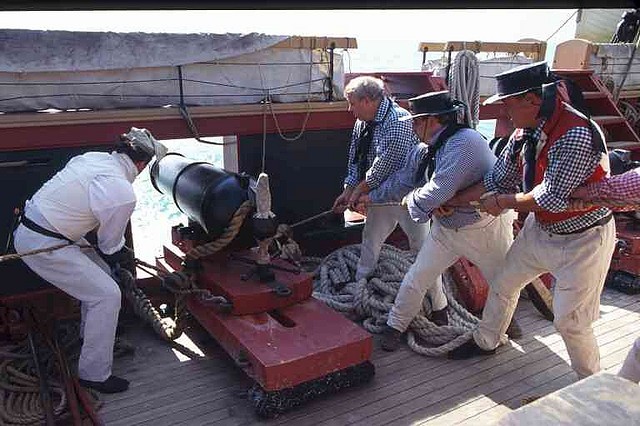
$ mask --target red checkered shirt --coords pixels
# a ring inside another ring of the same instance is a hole
[[[587,200],[598,199],[602,199],[620,202],[625,202],[631,204],[640,204],[640,166],[619,175],[608,177],[598,182],[587,184]]]

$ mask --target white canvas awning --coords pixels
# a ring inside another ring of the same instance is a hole
[[[278,35],[252,34],[167,34],[16,30],[0,29],[0,112],[44,110],[142,108],[184,104],[191,106],[244,104],[258,103],[267,98],[274,102],[297,102],[326,100],[329,89],[328,80],[330,73],[329,55],[323,47],[331,44],[329,39],[313,39]],[[333,99],[341,99],[343,88],[342,56],[335,52],[333,60]],[[350,47],[352,39],[337,39],[350,41],[345,44]],[[344,43],[334,43],[338,47],[345,47]]]

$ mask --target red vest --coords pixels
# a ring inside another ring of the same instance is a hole
[[[537,157],[535,174],[534,185],[538,185],[543,181],[543,177],[548,165],[548,151],[554,144],[572,128],[577,127],[585,127],[590,128],[588,120],[572,111],[560,96],[556,96],[556,104],[552,116],[548,119],[543,127],[541,138],[546,136],[547,140]],[[583,215],[591,211],[598,209],[600,207],[592,207],[590,209],[578,212],[574,211],[567,211],[555,213],[547,211],[541,211],[535,212],[535,216],[538,221],[545,224],[552,223],[561,222],[571,218]],[[592,174],[582,183],[584,184],[598,181],[603,179],[608,173],[601,162]],[[522,169],[522,162],[520,166]]]

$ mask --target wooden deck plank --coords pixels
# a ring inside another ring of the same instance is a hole
[[[418,422],[426,424],[488,424],[520,405],[521,397],[536,394],[546,394],[573,382],[575,377],[567,363],[566,348],[550,322],[541,317],[529,301],[522,299],[515,314],[523,330],[523,338],[518,340],[516,347],[501,349],[495,356],[462,361],[423,357],[413,352],[404,344],[397,352],[387,353],[379,349],[377,336],[372,360],[377,369],[375,379],[367,385],[345,390],[335,395],[309,402],[305,406],[268,421],[258,419],[245,395],[252,382],[207,334],[198,343],[206,357],[181,362],[166,344],[144,330],[134,335],[137,351],[135,357],[116,360],[114,372],[132,380],[130,391],[121,394],[104,395],[101,399],[105,402],[100,414],[108,425],[169,425],[178,424],[201,425],[286,425],[403,424]],[[635,326],[640,315],[640,302],[638,298],[606,289],[602,298],[602,317],[594,324],[601,351],[603,369],[618,369],[633,341],[640,333]],[[527,352],[519,352],[518,346]]]
[[[466,370],[464,375],[448,375],[446,379],[453,378],[449,383],[438,380],[426,383],[418,388],[413,387],[407,391],[392,394],[382,403],[376,405],[377,414],[364,416],[360,421],[366,425],[386,424],[401,419],[414,421],[423,415],[415,413],[428,412],[430,405],[450,395],[456,401],[460,401],[460,395],[486,388],[493,389],[503,381],[513,380],[518,382],[520,373],[526,365],[536,360],[550,356],[558,356],[558,352],[564,348],[564,344],[557,332],[548,336],[539,338],[538,341],[522,345],[526,352],[525,354],[519,354],[506,362],[502,361],[488,369],[483,369],[485,362],[477,364]],[[601,328],[607,326],[607,321],[595,326]],[[629,321],[633,321],[637,318],[633,315]],[[516,352],[511,347],[508,352]],[[496,358],[497,354],[488,358]]]
[[[454,417],[462,416],[462,420],[466,417],[463,410],[461,414],[457,413],[464,407],[469,406],[470,413],[474,413],[479,408],[472,405],[466,397],[475,402],[479,400],[484,402],[489,401],[491,405],[495,405],[501,401],[494,399],[493,392],[502,385],[507,388],[520,386],[520,376],[522,372],[517,370],[525,370],[522,368],[513,370],[509,373],[485,383],[467,392],[461,392],[460,389],[447,390],[443,393],[439,391],[435,397],[420,398],[418,401],[413,401],[414,405],[420,403],[425,403],[428,407],[416,410],[405,416],[399,417],[397,413],[390,416],[381,415],[375,416],[376,420],[372,422],[369,418],[357,424],[383,424],[389,422],[396,423],[413,423],[418,422],[424,419],[429,419],[434,413],[447,408],[454,413]],[[523,374],[537,374],[545,371],[547,367],[546,362],[536,362],[532,365],[536,369]],[[447,416],[440,419],[449,424],[455,424]],[[441,400],[440,404],[434,404],[429,401],[436,401]],[[514,409],[518,407],[517,406],[508,407]],[[547,363],[552,358],[547,358]],[[479,394],[482,396],[473,398]],[[415,408],[411,407],[408,411]],[[392,421],[388,420],[393,417]],[[489,393],[487,396],[485,392]]]
[[[570,372],[531,389],[530,393],[526,395],[517,395],[506,401],[506,404],[497,405],[486,411],[476,413],[476,415],[468,418],[464,421],[459,423],[451,423],[449,424],[476,425],[480,422],[484,424],[489,424],[496,421],[505,414],[511,411],[507,404],[512,404],[517,402],[521,402],[522,396],[527,396],[538,395],[543,396],[560,389],[576,381],[575,376]],[[631,333],[632,338],[625,340],[626,345],[624,349],[616,351],[602,357],[601,361],[602,369],[613,374],[617,373],[621,363],[629,349],[630,345],[636,338],[636,333]],[[430,426],[433,423],[426,423]]]
[[[496,355],[489,360],[482,360],[478,359],[463,361],[453,361],[425,358],[415,354],[415,356],[421,359],[424,365],[420,372],[410,371],[408,375],[396,372],[391,381],[385,380],[373,389],[368,388],[367,394],[357,394],[355,400],[340,398],[337,404],[331,404],[327,402],[318,403],[318,409],[314,410],[308,414],[304,414],[305,420],[299,416],[287,417],[288,421],[283,421],[284,424],[316,424],[320,421],[346,413],[353,415],[352,407],[360,407],[363,414],[375,409],[381,411],[387,408],[387,400],[404,391],[424,387],[426,382],[436,383],[435,387],[441,386],[440,378],[454,374],[454,378],[462,379],[466,373],[473,365],[481,362],[485,362],[485,368],[491,367],[491,363],[500,364],[508,361],[515,356],[515,352],[506,356],[504,352]],[[554,330],[550,322],[542,319],[543,329],[537,330],[543,335],[553,335]],[[525,339],[520,341],[523,345],[534,338],[530,335],[525,335]],[[543,343],[538,343],[539,348],[543,347]],[[433,366],[438,361],[440,365]],[[354,421],[353,417],[349,421]]]
[[[391,394],[412,387],[413,383],[405,383],[405,386],[397,387],[398,383],[415,377],[415,369],[410,366],[422,366],[421,374],[428,374],[432,379],[452,371],[444,366],[447,364],[459,370],[464,370],[467,366],[481,361],[476,360],[465,361],[465,365],[442,358],[432,358],[424,357],[413,352],[407,346],[402,346],[396,353],[403,352],[408,360],[396,365],[382,365],[375,359],[375,355],[383,351],[374,351],[374,362],[377,371],[372,388],[367,386],[368,394],[356,393],[354,399],[341,397],[337,405],[328,401],[319,402],[310,407],[311,412],[307,414],[308,410],[299,416],[293,415],[282,420],[280,424],[314,424],[328,416],[334,416],[347,411],[352,407],[367,402],[374,405],[378,399],[373,398],[377,395],[381,401]],[[551,323],[545,319],[537,311],[532,316],[532,321],[522,326],[525,333],[545,327],[549,327]],[[303,422],[302,417],[309,417],[308,423]],[[525,311],[533,312],[526,307]],[[519,306],[518,313],[521,311]]]
[[[560,385],[555,386],[540,393],[540,387],[549,382],[553,382],[564,375],[566,380],[562,381],[562,386],[573,382],[577,379],[568,365],[563,362],[527,378],[516,387],[506,388],[490,395],[491,399],[499,404],[493,403],[493,407],[501,406],[507,408],[518,408],[521,398],[535,394],[540,395],[559,389]],[[627,321],[624,329],[617,328],[615,333],[605,333],[598,336],[602,358],[601,364],[603,369],[611,368],[611,354],[615,354],[619,357],[620,347],[624,352],[635,339],[636,328],[634,324],[638,317],[637,313],[632,321]],[[484,411],[474,400],[451,415],[447,412],[440,413],[440,417],[446,424],[457,424],[460,420],[464,420],[464,410],[469,411],[473,416]],[[440,424],[436,416],[433,420],[424,424]],[[564,359],[568,358],[565,348],[562,355]],[[483,422],[486,422],[486,418],[482,417]],[[516,389],[519,385],[523,389]],[[497,410],[503,412],[502,407]],[[511,394],[511,399],[506,397]],[[621,362],[617,358],[615,362]],[[481,419],[476,418],[476,422]],[[624,317],[628,320],[628,316]],[[618,322],[616,325],[622,324]]]
[[[453,409],[444,410],[437,405],[430,407],[440,413],[433,416],[423,419],[427,421],[418,424],[438,425],[443,424],[456,424],[498,405],[502,405],[514,410],[520,407],[522,398],[531,394],[531,390],[535,387],[535,382],[549,382],[568,374],[572,376],[573,381],[577,380],[568,364],[568,356],[566,348],[555,353],[562,358],[547,357],[527,365],[515,373],[521,378],[495,391],[491,391],[491,387],[499,387],[500,382],[504,382],[507,376],[503,376],[486,388],[486,393]],[[609,354],[627,346],[635,339],[636,323],[640,314],[636,314],[622,327],[600,335],[599,342],[602,354]],[[605,362],[606,355],[602,359],[603,367],[608,366]],[[527,379],[532,377],[536,379],[533,384]]]

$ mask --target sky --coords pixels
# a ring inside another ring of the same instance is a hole
[[[356,37],[359,49],[352,50],[344,68],[353,72],[380,71],[419,71],[422,55],[417,51],[419,42],[456,40],[513,41],[528,38],[547,40],[570,17],[569,21],[549,41],[548,58],[552,58],[556,43],[573,38],[576,26],[574,9],[532,9],[414,10],[322,10],[310,11],[288,10],[181,10],[159,11],[0,11],[0,28],[9,28],[86,31],[208,33],[240,33],[259,32],[276,35],[323,36],[341,36]]]

